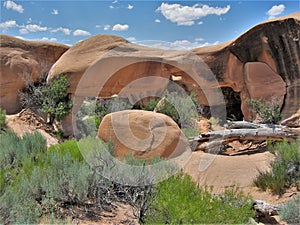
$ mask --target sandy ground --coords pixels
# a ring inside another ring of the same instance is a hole
[[[185,166],[184,171],[192,176],[194,180],[200,184],[200,186],[213,186],[213,192],[218,193],[222,193],[226,188],[238,186],[240,190],[249,195],[254,199],[258,200],[263,200],[272,204],[280,204],[285,202],[290,199],[292,194],[300,194],[295,190],[289,190],[284,195],[280,196],[274,195],[269,192],[263,192],[253,186],[253,181],[260,171],[264,171],[269,170],[269,164],[275,157],[268,151],[260,153],[231,156],[219,155],[214,155],[202,152],[198,152],[193,152],[191,158]],[[210,162],[205,165],[207,161]]]

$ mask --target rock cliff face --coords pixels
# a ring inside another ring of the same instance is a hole
[[[300,34],[300,13],[298,12],[287,16],[267,21],[256,26],[239,37],[234,41],[217,46],[197,49],[194,50],[210,67],[216,76],[221,87],[231,87],[234,92],[240,93],[241,99],[241,109],[245,118],[249,120],[253,117],[248,105],[244,102],[248,98],[255,98],[253,99],[264,98],[269,100],[273,97],[278,99],[282,106],[282,110],[283,118],[287,118],[296,112],[300,107],[300,46],[299,42]]]
[[[77,96],[95,96],[108,97],[114,94],[120,94],[124,97],[131,97],[132,102],[150,95],[156,95],[166,89],[168,82],[174,76],[179,84],[186,90],[196,92],[198,101],[203,107],[217,108],[226,103],[227,116],[239,119],[244,118],[248,120],[253,119],[253,114],[249,106],[246,102],[247,98],[257,99],[262,98],[268,100],[274,99],[278,100],[282,107],[283,119],[293,115],[300,107],[300,55],[299,51],[300,23],[300,13],[295,13],[287,16],[267,21],[254,27],[233,41],[214,46],[195,49],[191,52],[177,51],[171,51],[149,48],[129,43],[125,40],[116,36],[98,35],[83,41],[70,48],[54,65],[49,73],[48,80],[53,79],[61,73],[67,73],[71,84],[69,92]],[[155,76],[165,78],[164,82],[150,78],[146,84],[138,86],[128,85],[139,78]],[[216,89],[220,89],[223,100],[220,100]],[[195,60],[195,55],[200,58]],[[223,111],[218,108],[217,112]],[[195,77],[192,72],[196,72]]]
[[[76,97],[79,104],[83,101],[84,97],[109,97],[116,94],[126,97],[133,103],[146,97],[158,95],[167,88],[172,80],[181,86],[184,90],[196,92],[199,104],[204,108],[209,108],[219,114],[227,110],[227,117],[251,120],[253,116],[246,99],[251,98],[255,99],[262,98],[267,100],[276,99],[280,102],[284,119],[294,114],[300,107],[300,55],[299,51],[300,47],[299,41],[300,33],[300,13],[295,13],[287,16],[267,21],[256,26],[234,40],[218,45],[201,48],[190,51],[173,51],[150,48],[133,44],[120,37],[108,35],[98,35],[80,42],[73,46],[61,56],[49,71],[48,82],[62,73],[67,74],[70,84],[69,93]],[[150,78],[137,83],[135,81],[144,78]],[[67,118],[65,122],[70,125],[71,119]],[[163,79],[157,79],[152,77],[159,77]]]
[[[18,92],[25,87],[26,82],[36,81],[41,76],[45,75],[53,64],[69,47],[64,45],[53,43],[29,41],[25,41],[20,39],[5,35],[0,35],[0,45],[1,49],[0,54],[0,107],[5,109],[9,115],[20,111],[20,106],[18,98]]]

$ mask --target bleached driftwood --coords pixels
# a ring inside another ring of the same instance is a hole
[[[202,150],[204,151],[212,149],[236,140],[243,141],[262,141],[271,140],[276,141],[287,140],[289,141],[297,139],[299,137],[299,133],[294,132],[293,130],[282,126],[276,126],[258,125],[261,127],[254,129],[255,128],[245,129],[246,128],[240,129],[229,129],[225,130],[213,131],[191,138],[190,139],[190,144],[194,150]],[[237,123],[233,126],[237,127]],[[244,125],[248,126],[248,124],[242,124]]]
[[[269,216],[278,215],[278,212],[281,210],[282,206],[280,205],[272,205],[264,201],[260,200],[256,200],[253,205],[253,207],[256,211],[256,212],[261,214],[264,215]]]

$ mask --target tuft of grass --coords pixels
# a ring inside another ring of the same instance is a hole
[[[269,189],[276,194],[280,194],[284,193],[285,189],[291,186],[296,186],[299,190],[300,170],[300,154],[299,147],[297,142],[289,143],[285,141],[283,142],[279,142],[274,144],[269,150],[274,153],[276,157],[274,161],[270,163],[271,171],[267,172],[260,172],[258,176],[254,181],[254,185],[258,187],[264,191]]]

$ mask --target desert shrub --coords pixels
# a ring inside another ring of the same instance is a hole
[[[300,222],[300,195],[297,195],[291,200],[284,204],[282,208],[279,212],[280,219],[285,221],[289,224],[299,224]]]
[[[74,140],[67,140],[59,144],[50,146],[49,149],[50,152],[58,152],[61,156],[61,154],[64,155],[69,154],[74,160],[83,161],[83,157],[76,141]]]
[[[196,100],[195,101],[195,97],[192,93],[190,96],[184,97],[180,96],[177,92],[167,92],[162,103],[158,108],[157,105],[160,100],[161,99],[151,99],[148,103],[143,106],[142,107],[143,110],[152,111],[157,107],[157,112],[162,113],[170,117],[182,128],[191,126],[192,122],[193,119],[197,119],[198,115],[195,104]]]
[[[252,202],[249,198],[243,195],[235,189],[228,190],[222,195],[213,195],[209,190],[200,188],[188,175],[176,175],[158,184],[155,195],[151,196],[151,202],[149,210],[146,217],[146,224],[191,224],[228,223],[232,224],[237,223],[244,223],[248,222],[249,218],[254,216],[254,212],[251,210]]]
[[[274,99],[272,101],[268,101],[260,99],[257,100],[253,99],[247,99],[246,102],[252,106],[252,109],[254,113],[260,117],[262,121],[261,120],[262,123],[273,124],[277,123],[281,120],[280,103],[278,100]]]
[[[43,76],[35,82],[27,81],[26,80],[26,85],[24,89],[19,91],[19,99],[21,104],[23,108],[26,108],[31,110],[34,112],[38,113],[41,111],[43,103],[43,98],[44,90],[47,85],[46,80],[46,76]]]
[[[50,147],[47,151],[38,134],[29,134],[24,136],[24,138],[20,138],[10,130],[5,133],[1,134],[0,169],[1,181],[0,200],[0,212],[1,218],[0,223],[33,224],[38,224],[41,218],[51,215],[56,222],[59,217],[65,217],[61,213],[63,208],[67,208],[73,205],[80,207],[84,207],[86,212],[93,216],[94,209],[89,211],[89,207],[93,206],[99,208],[99,210],[113,208],[112,202],[117,201],[122,201],[132,205],[136,210],[136,216],[144,215],[147,207],[147,197],[152,191],[151,185],[137,187],[118,183],[101,176],[101,167],[96,167],[87,163],[81,155],[76,141],[70,140],[58,145]],[[85,153],[93,152],[91,148],[95,147],[96,140],[99,141],[99,139],[88,137],[81,140],[82,146],[87,146]],[[113,147],[101,142],[98,153],[102,151],[104,147],[111,152]],[[102,158],[98,158],[105,164]],[[141,179],[145,178],[141,174]],[[131,158],[131,162],[135,164]]]
[[[124,110],[132,108],[128,101],[125,100],[118,97],[114,97],[109,99],[104,99],[86,98],[76,115],[76,123],[77,129],[79,133],[75,135],[80,135],[84,137],[89,136],[95,136],[98,130],[100,124],[104,116],[110,113]]]
[[[0,130],[2,130],[6,125],[6,111],[4,109],[0,108]]]
[[[41,152],[45,152],[47,148],[46,146],[46,142],[44,138],[40,133],[36,132],[29,134],[24,134],[22,138],[18,137],[12,130],[8,130],[8,131],[4,133],[0,133],[1,140],[0,145],[1,150],[0,153],[0,163],[1,161],[0,168],[2,169],[9,168],[13,169],[18,167],[22,165],[22,161],[28,158],[33,157]]]
[[[72,104],[69,94],[67,92],[69,85],[68,81],[65,75],[63,74],[62,74],[51,83],[46,85],[43,90],[42,102],[42,107],[41,111],[45,113],[48,113],[50,117],[50,123],[52,124],[54,120],[61,121],[63,117],[67,115],[70,111],[73,106],[73,102]]]
[[[254,181],[255,185],[264,191],[268,189],[272,190],[276,194],[280,194],[284,193],[285,189],[293,185],[299,188],[300,172],[300,154],[299,147],[297,142],[289,143],[285,141],[283,142],[279,142],[274,145],[270,150],[275,153],[275,159],[270,165],[272,170],[268,172],[260,172],[258,176]]]
[[[200,127],[190,126],[192,127],[186,127],[181,129],[184,134],[187,138],[199,135],[200,133]]]
[[[34,110],[32,111],[46,113],[49,114],[50,124],[53,124],[54,120],[61,121],[70,111],[73,106],[73,104],[67,91],[69,85],[66,75],[62,74],[51,83],[46,83],[45,78],[35,83],[28,83],[26,87],[19,93],[21,103],[24,108],[28,108]]]
[[[213,125],[219,124],[220,120],[219,118],[211,117],[209,120],[209,122]]]

